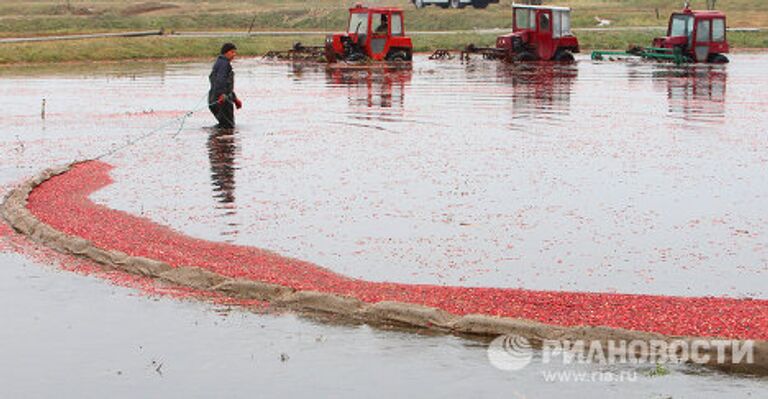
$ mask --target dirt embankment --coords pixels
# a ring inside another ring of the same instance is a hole
[[[152,13],[162,11],[172,10],[180,8],[180,6],[176,4],[172,3],[154,2],[144,2],[142,3],[135,4],[127,7],[122,11],[122,15],[127,16],[134,16]]]

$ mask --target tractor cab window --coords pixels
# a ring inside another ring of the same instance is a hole
[[[712,42],[724,42],[725,40],[726,31],[725,20],[721,18],[716,18],[718,19],[713,19],[712,24],[713,22],[712,29]]]
[[[539,27],[540,31],[545,32],[547,32],[551,30],[551,23],[549,14],[545,13],[541,13],[540,15],[539,13]]]
[[[402,14],[392,14],[391,19],[391,35],[394,36],[403,36],[402,18]]]
[[[557,10],[553,12],[553,37],[558,38],[572,35],[571,30],[570,11],[565,11]]]
[[[389,30],[389,19],[388,15],[384,14],[372,14],[372,30],[374,34],[381,35],[386,35]]]
[[[367,34],[368,28],[368,13],[353,13],[350,17],[349,25],[348,29],[348,33],[352,33]]]
[[[515,25],[516,29],[521,30],[535,30],[536,26],[535,11],[530,9],[520,8],[516,8],[514,13],[515,15]]]
[[[697,25],[696,42],[711,42],[710,28],[711,30],[711,20],[700,20]]]
[[[694,19],[691,15],[687,15],[678,14],[673,16],[670,29],[669,36],[675,37],[676,36],[683,36],[688,37],[692,34],[693,28]]]

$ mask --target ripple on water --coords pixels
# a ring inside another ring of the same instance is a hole
[[[360,278],[426,283],[693,295],[767,296],[758,283],[768,270],[764,243],[766,139],[758,127],[766,125],[766,113],[754,111],[766,103],[766,80],[759,68],[766,56],[736,56],[730,66],[681,68],[652,64],[598,63],[582,60],[576,65],[511,66],[490,62],[430,62],[419,56],[412,69],[299,67],[248,60],[237,63],[238,92],[247,104],[238,115],[239,128],[231,137],[217,138],[201,127],[214,123],[205,112],[193,116],[179,135],[171,138],[174,129],[114,157],[116,184],[94,196],[100,201],[135,214],[142,214],[195,236],[273,249]],[[208,64],[185,64],[141,71],[88,72],[86,79],[65,72],[33,79],[8,114],[23,119],[8,127],[8,135],[59,140],[50,155],[30,148],[19,159],[71,158],[73,154],[89,154],[194,106],[205,93]],[[50,116],[45,122],[35,118],[42,96],[48,97]],[[75,145],[71,141],[95,129],[103,140]],[[0,91],[12,90],[18,75],[5,78]],[[98,106],[85,109],[73,97]]]

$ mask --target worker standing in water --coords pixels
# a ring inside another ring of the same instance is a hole
[[[211,87],[209,93],[209,109],[216,118],[218,122],[216,127],[230,129],[235,127],[234,106],[239,110],[242,106],[242,102],[234,92],[234,72],[231,63],[237,55],[237,49],[235,45],[231,43],[225,43],[222,47],[220,53],[213,66],[209,79]]]

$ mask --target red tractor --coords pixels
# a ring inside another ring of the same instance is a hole
[[[685,55],[695,62],[728,63],[728,59],[724,54],[729,53],[729,46],[726,36],[726,15],[719,11],[709,11],[691,10],[688,6],[680,12],[673,13],[670,18],[667,32],[667,36],[653,39],[653,48],[678,49]]]
[[[299,43],[295,44],[292,50],[280,52],[272,51],[266,54],[265,57],[283,59],[300,60],[321,59],[328,62],[344,61],[351,62],[368,60],[379,61],[411,61],[413,48],[411,39],[405,33],[403,9],[391,7],[367,7],[357,2],[354,7],[349,9],[348,26],[346,32],[326,36],[325,46],[304,46]]]
[[[401,8],[385,7],[366,7],[359,3],[349,10],[350,15],[347,32],[334,34],[326,38],[325,50],[326,58],[330,63],[337,60],[356,61],[364,59],[379,61],[412,61],[412,43],[410,38],[405,35],[403,12]]]
[[[550,61],[573,62],[574,58],[573,54],[580,52],[578,39],[574,36],[571,30],[571,8],[560,7],[523,5],[514,4],[513,9],[513,32],[497,38],[495,47],[489,48],[482,48],[471,45],[467,46],[461,54],[462,60],[468,60],[470,54],[480,54],[486,59],[500,59],[510,61]],[[429,58],[434,59],[451,58],[450,52],[446,50],[438,50]]]
[[[662,61],[669,61],[679,64],[694,62],[704,62],[722,64],[730,62],[724,54],[729,53],[729,46],[726,35],[726,15],[719,11],[707,11],[691,10],[686,3],[685,8],[680,12],[673,13],[670,17],[667,32],[667,36],[655,38],[651,47],[632,47],[625,52],[609,51],[595,51],[592,55],[592,60],[604,60],[606,56],[610,58],[639,57],[649,60]]]

